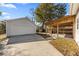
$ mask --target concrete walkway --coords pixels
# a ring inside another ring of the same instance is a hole
[[[55,48],[50,44],[48,40],[40,40],[38,41],[26,42],[22,43],[10,44],[5,47],[7,48],[3,50],[4,54],[4,55],[15,56],[62,56],[62,54]],[[33,35],[33,37],[34,37],[34,36]],[[39,37],[39,36],[38,35],[38,37]],[[31,38],[32,38],[32,37],[31,36]],[[41,39],[41,38],[40,37],[40,39]]]

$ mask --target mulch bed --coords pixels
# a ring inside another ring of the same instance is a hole
[[[71,40],[63,39],[54,39],[56,40],[51,40],[50,43],[57,49],[64,55],[67,56],[79,56],[79,48],[75,41],[76,40],[70,39]],[[52,53],[53,53],[53,52],[52,51]]]

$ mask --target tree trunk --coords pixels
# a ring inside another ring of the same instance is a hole
[[[45,21],[43,21],[42,26],[42,32],[45,32],[45,27],[44,29]]]

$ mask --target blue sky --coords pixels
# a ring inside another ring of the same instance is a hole
[[[38,7],[39,5],[39,3],[4,3],[0,4],[0,11],[4,12],[2,14],[2,16],[0,16],[0,20],[12,19],[19,18],[27,16],[27,17],[32,18],[32,14],[31,9],[34,9]],[[68,16],[69,5],[67,4],[66,8],[67,14]]]

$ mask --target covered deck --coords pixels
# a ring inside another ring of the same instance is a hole
[[[61,33],[64,37],[71,38],[75,37],[74,36],[73,32],[74,34],[74,27],[75,19],[75,15],[70,15],[68,16],[64,16],[56,20],[51,20],[45,23],[46,27],[46,32],[50,33],[51,34],[56,34],[58,38],[59,37]]]

